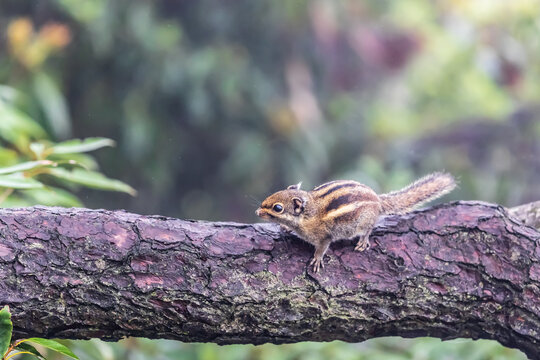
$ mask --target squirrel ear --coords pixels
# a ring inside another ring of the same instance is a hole
[[[304,211],[304,202],[302,199],[298,197],[294,197],[292,200],[293,202],[293,211],[295,215],[298,215]]]
[[[300,182],[297,184],[288,186],[287,189],[299,190],[301,186],[302,182]]]

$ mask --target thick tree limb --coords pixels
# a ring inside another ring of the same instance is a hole
[[[142,216],[119,211],[51,208],[0,209],[0,303],[10,305],[17,337],[99,338],[113,340],[126,336],[136,336],[222,343],[248,343],[346,340],[352,342],[388,335],[409,337],[431,336],[447,339],[459,337],[495,339],[507,346],[518,348],[532,358],[540,359],[540,232],[512,218],[499,206],[476,202],[456,202],[401,216],[386,217],[376,228],[371,238],[372,248],[362,253],[354,252],[352,240],[332,245],[325,259],[326,266],[320,274],[313,274],[306,264],[313,253],[309,245],[293,237],[281,238],[276,226],[269,224],[252,225],[187,221],[155,216]]]

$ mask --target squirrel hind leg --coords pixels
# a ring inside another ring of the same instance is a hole
[[[363,219],[358,223],[357,228],[357,232],[355,237],[359,239],[354,249],[356,251],[364,251],[370,248],[369,238],[373,228],[377,221],[378,217],[368,216]]]
[[[363,235],[360,235],[357,243],[354,249],[356,251],[357,251],[361,252],[369,249],[370,247],[369,237],[371,233],[371,229],[369,232]]]

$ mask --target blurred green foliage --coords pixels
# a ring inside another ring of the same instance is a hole
[[[214,220],[255,221],[253,213],[257,200],[284,186],[302,180],[307,187],[335,178],[354,178],[382,192],[398,188],[428,172],[444,169],[460,178],[460,189],[449,195],[447,199],[480,199],[511,206],[540,198],[540,107],[540,44],[537,40],[540,14],[540,0],[478,0],[341,1],[305,0],[283,2],[239,0],[231,3],[214,0],[185,1],[105,0],[2,0],[0,8],[0,58],[0,98],[9,100],[15,92],[26,95],[15,104],[20,116],[35,120],[38,126],[22,121],[11,125],[33,135],[23,144],[10,143],[0,155],[0,166],[10,166],[21,161],[15,150],[45,136],[55,142],[101,135],[118,141],[117,151],[97,152],[96,157],[106,173],[129,183],[139,190],[137,198],[84,191],[81,197],[89,207],[124,208],[135,212]],[[507,351],[489,342],[444,342],[418,340],[389,342],[384,339],[358,345],[360,356],[370,349],[387,353],[386,358],[435,358],[426,348],[450,358],[496,359]],[[332,343],[274,347],[230,347],[242,356],[257,358],[256,354],[275,351],[301,358],[335,348],[356,349],[357,345],[336,345]],[[212,358],[213,345],[170,345],[186,356],[192,350],[195,358]],[[163,344],[134,341],[136,352],[144,353]],[[128,350],[87,343],[121,358]],[[0,127],[4,140],[6,123],[3,116]],[[44,196],[39,202],[58,201]]]
[[[517,350],[504,348],[495,341],[481,340],[474,341],[457,339],[443,342],[439,339],[429,338],[405,339],[394,337],[381,338],[369,340],[359,344],[351,344],[338,341],[326,343],[319,343],[309,342],[294,344],[275,345],[269,344],[257,346],[249,345],[233,345],[221,346],[213,344],[185,344],[168,340],[128,339],[120,341],[121,347],[95,340],[85,342],[79,341],[69,342],[69,347],[78,354],[81,360],[108,360],[119,359],[142,360],[150,359],[161,360],[172,359],[199,360],[322,360],[330,359],[341,360],[457,360],[526,360],[525,356]]]
[[[16,107],[16,91],[4,86],[0,91],[0,160],[0,206],[6,207],[27,206],[38,204],[45,205],[74,206],[82,206],[80,200],[70,192],[56,186],[60,185],[72,190],[78,185],[101,190],[119,191],[135,195],[135,190],[128,185],[120,181],[107,178],[97,170],[97,165],[94,158],[84,153],[108,146],[113,146],[115,142],[106,138],[88,138],[84,140],[69,140],[57,143],[46,140],[46,133],[41,126]]]
[[[60,353],[71,359],[79,360],[77,356],[74,354],[64,345],[55,340],[40,338],[12,339],[13,325],[11,318],[11,314],[9,306],[5,305],[0,311],[0,355],[3,360],[7,360],[23,354],[27,354],[32,358],[45,359],[39,351],[31,344],[36,344],[45,349]]]
[[[164,213],[172,216],[218,220],[255,221],[252,197],[259,198],[288,184],[302,180],[307,187],[333,178],[348,177],[362,181],[380,191],[392,190],[427,172],[444,168],[461,178],[461,190],[448,198],[479,198],[511,206],[538,198],[539,149],[536,144],[540,132],[535,105],[539,96],[540,53],[536,39],[540,9],[536,0],[472,2],[454,0],[393,2],[389,1],[295,1],[283,6],[272,2],[243,0],[230,4],[212,0],[192,2],[127,0],[57,1],[6,0],[0,5],[2,29],[15,28],[14,35],[3,38],[4,56],[0,57],[0,81],[27,93],[27,110],[57,141],[72,137],[104,136],[118,140],[119,151],[97,155],[107,170],[140,190],[138,198],[91,193],[86,205],[125,208],[141,213]],[[437,142],[423,141],[446,135],[451,136]]]

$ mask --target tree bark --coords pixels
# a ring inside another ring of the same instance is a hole
[[[531,358],[540,360],[540,232],[512,217],[500,206],[478,202],[455,202],[400,216],[382,218],[371,236],[371,248],[361,253],[353,251],[353,241],[347,240],[333,244],[325,257],[325,268],[316,275],[306,265],[313,252],[311,246],[290,235],[282,235],[274,224],[246,224],[188,221],[158,216],[145,216],[119,211],[38,207],[19,209],[0,209],[0,303],[10,305],[16,338],[35,336],[53,338],[117,340],[125,336],[176,339],[188,342],[245,343],[280,343],[341,340],[355,342],[382,336],[494,339],[507,346],[520,349]]]

